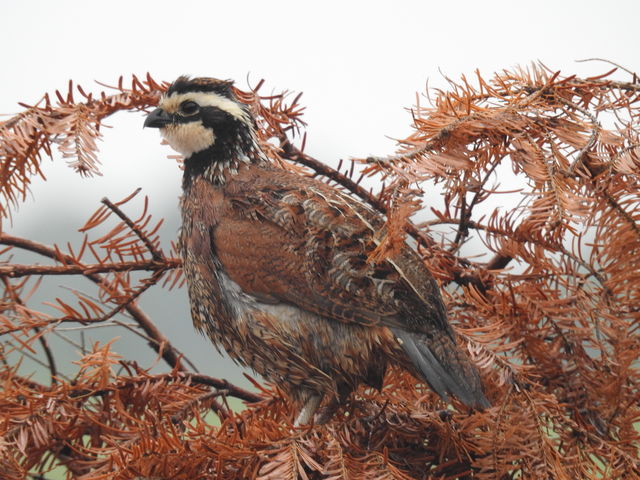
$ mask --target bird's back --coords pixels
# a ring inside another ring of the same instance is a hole
[[[423,377],[442,396],[452,393],[471,406],[486,406],[476,370],[456,345],[436,283],[417,254],[408,245],[392,258],[374,265],[366,260],[376,245],[375,232],[385,225],[382,217],[356,201],[321,182],[272,167],[252,165],[244,167],[218,188],[205,181],[195,181],[183,200],[183,244],[192,246],[185,250],[185,268],[190,281],[195,323],[241,362],[279,383],[289,383],[294,391],[299,385],[321,391],[348,392],[361,383],[379,386],[387,360],[401,363]],[[202,263],[207,261],[210,267],[202,269]],[[210,305],[201,313],[202,304]]]

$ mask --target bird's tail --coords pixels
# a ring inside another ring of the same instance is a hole
[[[479,374],[476,368],[448,334],[439,331],[434,338],[430,338],[425,335],[408,332],[397,328],[392,331],[401,344],[402,348],[418,371],[431,387],[443,400],[448,401],[448,394],[453,394],[466,405],[472,408],[481,409],[490,407],[490,403],[484,395]]]

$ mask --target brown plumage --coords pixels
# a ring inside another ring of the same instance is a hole
[[[181,201],[183,224],[180,239],[194,325],[242,365],[248,366],[286,390],[298,406],[297,424],[309,422],[324,396],[335,404],[362,383],[380,389],[387,364],[397,363],[425,380],[445,401],[451,393],[472,408],[488,407],[476,369],[457,346],[437,285],[418,255],[407,245],[397,255],[373,265],[367,261],[385,224],[381,216],[362,203],[315,179],[304,177],[271,166],[256,141],[253,121],[246,107],[234,98],[229,82],[203,78],[191,80],[183,76],[174,83],[160,102],[159,108],[148,116],[144,126],[158,127],[172,146],[185,155],[184,194]]]

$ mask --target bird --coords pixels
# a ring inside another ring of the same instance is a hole
[[[158,128],[165,141],[185,158],[180,203],[182,222],[178,243],[187,285],[193,326],[240,365],[249,367],[285,392],[292,403],[292,420],[295,426],[325,423],[360,384],[381,390],[388,365],[397,365],[413,374],[418,383],[425,383],[446,402],[451,394],[472,410],[489,408],[477,368],[457,344],[438,285],[418,253],[408,243],[388,258],[373,263],[370,256],[386,223],[384,216],[360,200],[325,182],[278,167],[266,155],[258,141],[256,120],[247,104],[240,101],[234,93],[233,81],[213,78],[181,76],[162,94],[156,109],[146,116],[144,127]]]

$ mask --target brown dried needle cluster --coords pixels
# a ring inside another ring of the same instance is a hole
[[[486,392],[494,407],[471,414],[455,402],[451,409],[405,371],[388,371],[382,392],[361,388],[327,425],[296,429],[291,426],[290,402],[270,385],[253,394],[219,379],[200,375],[135,301],[155,284],[170,288],[183,284],[176,252],[159,249],[158,227],[145,210],[136,213],[131,197],[114,204],[107,199],[83,229],[87,236],[75,247],[49,246],[1,232],[4,257],[0,269],[4,289],[0,319],[0,470],[2,478],[17,479],[64,464],[70,478],[327,478],[466,478],[489,479],[532,478],[637,478],[640,474],[639,449],[640,253],[640,81],[613,81],[613,72],[587,79],[563,76],[537,66],[449,83],[449,89],[430,93],[429,106],[415,105],[412,132],[393,157],[363,159],[335,171],[304,153],[291,139],[302,125],[298,100],[235,90],[259,120],[261,144],[271,159],[304,175],[309,170],[388,215],[383,241],[369,256],[373,262],[389,257],[410,236],[445,289],[450,318],[476,364],[482,369]],[[71,89],[54,104],[48,97],[0,125],[2,217],[21,201],[42,161],[56,146],[80,173],[98,172],[96,144],[102,119],[119,110],[142,110],[154,105],[167,84],[134,78],[129,89],[120,81],[114,94],[93,96],[78,88],[82,99],[77,102]],[[69,323],[82,327],[109,322],[142,336],[172,370],[157,376],[114,353],[117,344],[95,345],[85,352],[72,379],[47,342]],[[97,295],[78,293],[75,304],[52,298],[57,314],[45,313],[30,299],[42,276],[79,274],[97,286]],[[35,382],[19,366],[32,352],[51,372],[51,382]],[[353,176],[358,169],[383,181],[382,192],[367,192]],[[15,251],[32,252],[34,262],[20,265],[11,260]],[[244,411],[234,412],[227,404],[232,397],[248,402]],[[211,421],[212,410],[222,424]]]

